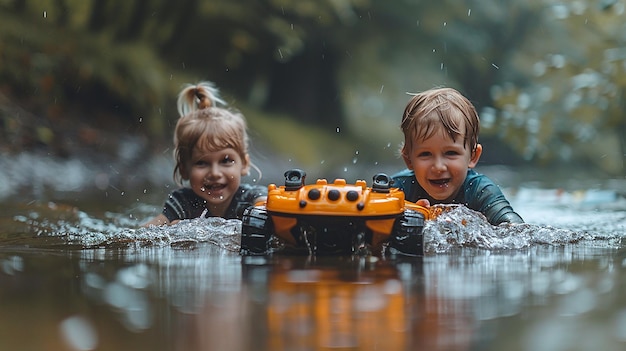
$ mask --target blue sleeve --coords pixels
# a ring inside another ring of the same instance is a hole
[[[514,210],[498,186],[485,176],[470,170],[466,179],[465,186],[465,201],[467,206],[472,209],[483,213],[489,222],[494,225],[506,222],[515,223],[524,223],[523,219]]]
[[[423,191],[417,182],[415,178],[414,173],[412,170],[407,169],[397,173],[392,176],[393,182],[392,186],[401,189],[405,194],[405,199],[412,202],[415,202],[419,199],[428,197]]]

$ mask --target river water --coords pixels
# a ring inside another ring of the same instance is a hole
[[[426,256],[417,258],[362,256],[348,257],[306,257],[300,256],[242,257],[238,254],[240,222],[235,220],[197,219],[162,228],[138,228],[139,223],[157,212],[168,189],[130,194],[110,189],[97,195],[58,195],[42,200],[21,201],[5,199],[0,206],[0,350],[456,350],[625,350],[626,346],[626,206],[624,180],[606,180],[596,188],[583,184],[562,190],[532,183],[503,189],[527,224],[492,227],[479,215],[461,207],[450,209],[425,226]]]

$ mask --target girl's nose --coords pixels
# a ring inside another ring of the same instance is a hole
[[[215,165],[211,165],[206,171],[205,178],[208,179],[212,179],[217,178],[219,177],[221,173],[220,171],[220,167]]]

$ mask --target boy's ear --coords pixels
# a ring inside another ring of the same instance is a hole
[[[410,158],[408,156],[407,147],[406,149],[406,144],[402,147],[401,152],[401,154],[404,161],[408,169],[412,170],[412,166]]]
[[[481,144],[477,144],[474,151],[472,153],[469,164],[469,168],[474,168],[477,164],[479,160],[482,153],[482,146]]]

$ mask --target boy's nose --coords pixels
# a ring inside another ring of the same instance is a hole
[[[440,158],[437,158],[434,163],[433,166],[433,170],[437,171],[438,172],[442,172],[446,170],[446,165],[444,161]]]

